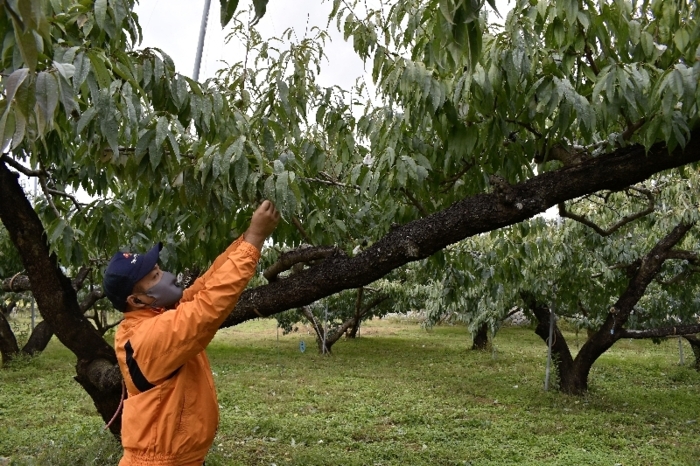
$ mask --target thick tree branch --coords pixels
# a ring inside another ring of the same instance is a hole
[[[0,157],[0,161],[5,163],[24,175],[28,177],[35,177],[46,176],[46,172],[42,170],[32,170],[22,165],[6,154],[2,154]]]
[[[553,205],[601,190],[620,190],[640,182],[657,172],[700,160],[700,130],[694,130],[685,150],[678,148],[669,154],[665,144],[653,145],[647,153],[643,146],[635,145],[616,150],[609,154],[587,159],[580,164],[548,172],[511,187],[517,202],[505,205],[495,193],[475,195],[458,202],[448,208],[394,229],[370,247],[353,257],[337,255],[328,258],[318,265],[285,279],[246,291],[241,297],[236,307],[221,326],[228,327],[262,316],[269,316],[288,309],[298,308],[345,289],[358,288],[373,282],[400,266],[429,256],[451,244],[474,235],[517,223],[544,211]]]
[[[22,258],[41,316],[47,321],[62,343],[68,347],[78,358],[90,360],[100,358],[117,361],[113,348],[105,342],[89,321],[84,316],[71,283],[59,267],[56,256],[50,252],[44,228],[13,173],[4,164],[0,162],[0,218]]]
[[[10,278],[3,279],[0,283],[0,291],[5,292],[19,292],[32,291],[31,284],[27,275],[16,274],[16,275]],[[82,267],[76,275],[76,277],[71,280],[71,284],[74,290],[79,291],[83,286],[84,282],[92,269],[88,267]]]
[[[334,247],[303,247],[283,254],[276,263],[269,267],[264,271],[263,276],[270,282],[274,282],[278,280],[278,275],[290,269],[295,265],[299,263],[307,263],[319,260],[324,259],[335,253],[340,251]]]
[[[648,190],[642,188],[632,187],[631,188],[647,197],[648,203],[647,207],[643,210],[626,216],[607,229],[603,229],[598,225],[582,216],[574,214],[566,209],[565,203],[558,203],[559,213],[560,217],[568,218],[583,224],[591,228],[601,236],[605,237],[609,236],[624,226],[655,211],[655,202],[653,194]]]
[[[31,285],[29,279],[26,275],[17,274],[12,277],[5,279],[0,282],[0,291],[7,292],[20,292],[31,291]]]
[[[621,338],[641,339],[650,338],[657,338],[669,336],[679,336],[692,335],[700,332],[700,323],[690,324],[642,330],[635,330],[621,329]]]
[[[80,303],[80,308],[84,313],[91,308],[94,304],[105,296],[102,290],[96,288],[89,292]]]

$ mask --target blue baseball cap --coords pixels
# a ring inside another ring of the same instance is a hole
[[[104,292],[116,309],[122,312],[126,312],[127,302],[127,297],[132,294],[135,284],[148,274],[155,266],[159,259],[159,253],[162,249],[162,243],[158,243],[145,254],[132,253],[119,251],[111,258],[104,275],[103,284]]]

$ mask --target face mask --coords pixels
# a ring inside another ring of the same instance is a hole
[[[163,271],[160,281],[146,292],[147,295],[154,298],[155,300],[150,306],[154,308],[158,308],[171,309],[182,298],[183,290],[176,285],[177,277],[171,273]]]

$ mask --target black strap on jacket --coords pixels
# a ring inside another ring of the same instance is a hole
[[[130,340],[125,344],[126,358],[126,362],[131,380],[140,392],[145,392],[155,387],[155,385],[149,382],[143,374],[137,362],[133,357],[134,352]],[[171,374],[165,379],[167,380],[173,377],[177,374],[181,367],[180,367]]]

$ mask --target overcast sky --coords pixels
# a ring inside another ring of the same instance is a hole
[[[204,4],[204,0],[139,0],[136,9],[144,35],[142,47],[159,47],[173,58],[179,72],[188,76],[192,76]],[[276,37],[289,28],[295,28],[298,37],[302,38],[307,25],[325,28],[332,6],[332,0],[269,0],[266,14],[260,21],[257,27],[263,38]],[[333,23],[330,28],[332,41],[327,47],[328,63],[322,69],[318,84],[323,86],[336,85],[346,89],[350,88],[358,77],[364,74],[363,64],[353,51],[350,43],[345,42]],[[224,46],[226,31],[220,28],[220,0],[211,0],[209,19],[200,74],[200,81],[213,76],[217,70],[223,67],[222,60],[234,63],[243,59],[243,48],[232,44]],[[498,10],[504,15],[508,9],[508,0],[497,0]],[[239,9],[251,9],[251,0],[240,0]]]

